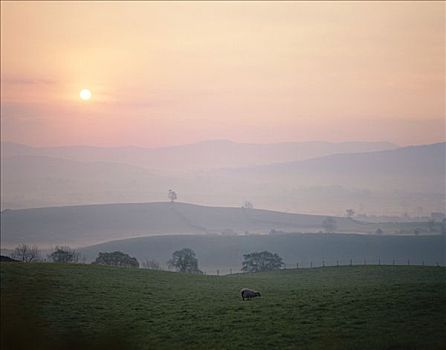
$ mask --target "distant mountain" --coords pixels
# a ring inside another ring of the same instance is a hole
[[[105,203],[121,201],[145,201],[149,198],[160,200],[166,198],[166,191],[171,184],[176,182],[168,174],[159,175],[146,169],[126,164],[99,162],[82,162],[50,157],[23,155],[25,156],[15,156],[2,159],[1,175],[2,193],[2,208],[15,208],[94,203]]]
[[[256,208],[266,208],[280,211],[342,215],[348,207],[359,213],[386,215],[400,215],[406,212],[412,215],[428,215],[435,211],[445,211],[446,143],[429,145],[413,146],[383,151],[337,154],[299,161],[276,163],[266,165],[223,168],[186,170],[162,169],[155,170],[127,163],[96,161],[85,161],[34,155],[11,155],[15,152],[5,150],[1,166],[2,208],[8,209],[110,203],[149,202],[166,200],[168,188],[176,190],[181,201],[217,206],[240,206],[246,200],[253,202]],[[16,152],[26,152],[21,145]],[[235,150],[234,159],[238,159]]]
[[[225,174],[238,178],[243,177],[254,177],[259,181],[281,180],[282,182],[291,181],[297,184],[332,185],[384,190],[389,191],[405,191],[435,193],[445,193],[446,163],[446,143],[439,143],[435,144],[405,147],[391,150],[361,153],[337,154],[303,161],[280,163],[260,166],[226,170]]]
[[[176,170],[209,169],[267,164],[274,162],[296,161],[338,153],[363,152],[394,149],[399,146],[386,142],[357,142],[337,143],[315,142],[304,142],[268,144],[249,144],[239,143],[223,140],[213,140],[193,144],[159,148],[123,147],[102,147],[80,146],[58,147],[33,147],[11,143],[2,143],[2,158],[17,156],[41,156],[88,162],[107,162],[128,164],[151,169]]]
[[[141,236],[165,234],[223,234],[230,235],[252,233],[268,233],[272,230],[290,232],[315,232],[323,230],[323,222],[326,216],[294,214],[264,210],[223,207],[210,207],[181,203],[165,203],[117,204],[57,207],[16,210],[6,210],[1,213],[1,241],[3,249],[23,242],[44,245],[66,244],[83,245],[119,239]],[[341,232],[374,232],[379,225],[362,223],[346,218],[335,218],[337,230]]]

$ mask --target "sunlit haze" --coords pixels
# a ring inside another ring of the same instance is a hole
[[[249,143],[266,143],[290,141],[387,141],[402,145],[444,142],[445,2],[319,2],[315,3],[299,2],[131,2],[1,2],[1,140],[43,146],[81,144],[110,146],[133,145],[152,147],[195,142],[210,139],[224,139]],[[79,92],[87,86],[95,95],[87,104],[79,98]]]
[[[1,349],[27,349],[152,349],[314,349],[446,349],[446,236],[445,1],[1,1],[0,271],[1,279]]]

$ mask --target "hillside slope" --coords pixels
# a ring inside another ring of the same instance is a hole
[[[223,207],[210,207],[181,203],[169,203],[161,203],[116,204],[39,208],[18,210],[6,210],[1,213],[2,246],[6,247],[23,242],[50,245],[66,243],[77,245],[83,245],[118,239],[159,234],[220,234],[224,232],[230,234],[250,232],[266,234],[272,229],[295,232],[302,231],[310,232],[322,230],[322,223],[326,216],[283,213],[265,210]],[[377,225],[358,223],[348,218],[336,218],[338,229],[345,232],[375,232]]]

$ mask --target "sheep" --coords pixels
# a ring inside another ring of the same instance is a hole
[[[243,300],[244,302],[245,298],[248,300],[249,300],[252,298],[259,297],[261,296],[260,292],[252,290],[247,288],[244,288],[240,290],[241,294]]]

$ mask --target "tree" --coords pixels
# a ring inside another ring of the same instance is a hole
[[[39,250],[36,245],[29,246],[29,245],[22,243],[17,246],[11,256],[13,259],[24,262],[28,262],[27,263],[39,260],[40,254]]]
[[[353,209],[346,209],[346,216],[350,218],[352,218],[354,216],[355,212]]]
[[[48,257],[52,262],[57,263],[77,263],[79,260],[80,254],[74,249],[69,248],[71,247],[65,246],[56,246],[55,250]]]
[[[242,266],[242,271],[247,272],[254,272],[271,271],[281,269],[284,264],[281,257],[275,253],[274,254],[268,251],[264,251],[260,252],[255,252],[248,254],[243,255],[244,259]]]
[[[145,259],[142,263],[142,267],[147,269],[156,270],[161,270],[161,268],[159,262],[153,259]]]
[[[383,234],[383,230],[380,228],[379,228],[374,232],[377,234]]]
[[[99,252],[98,256],[93,263],[94,264],[114,266],[129,267],[139,267],[139,263],[137,259],[129,256],[129,255],[119,251],[115,251],[113,252]]]
[[[253,203],[249,201],[245,201],[242,207],[243,208],[248,209],[252,209],[254,208]]]
[[[332,217],[326,217],[322,223],[322,226],[327,233],[329,232],[333,232],[336,230],[337,226],[336,220]]]
[[[176,251],[172,254],[172,258],[168,262],[168,266],[174,268],[178,271],[181,272],[196,273],[200,274],[202,273],[198,268],[198,260],[196,257],[195,252],[191,249],[187,248],[183,248],[183,249]]]
[[[176,192],[170,189],[169,188],[168,197],[172,204],[177,198],[177,196]]]

